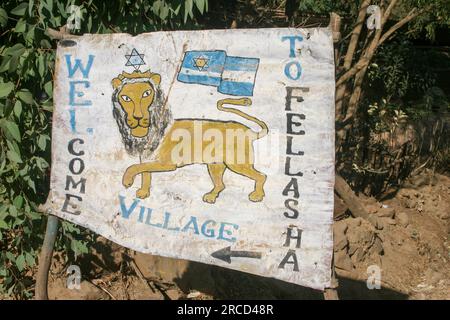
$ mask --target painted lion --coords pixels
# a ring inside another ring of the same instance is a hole
[[[173,119],[165,98],[160,88],[161,75],[148,71],[144,72],[136,71],[132,73],[123,72],[112,80],[113,92],[112,98],[113,106],[113,115],[116,120],[126,150],[130,155],[139,156],[141,163],[133,165],[127,168],[123,176],[122,183],[127,188],[133,185],[136,176],[141,175],[141,187],[136,191],[136,196],[143,199],[150,195],[151,177],[153,172],[161,172],[172,171],[187,165],[198,164],[206,164],[214,188],[203,196],[203,202],[214,203],[219,195],[225,188],[223,181],[224,171],[228,169],[240,175],[250,178],[254,181],[254,189],[249,195],[249,200],[256,202],[263,200],[266,176],[254,168],[253,151],[253,142],[267,135],[268,127],[264,122],[241,111],[233,108],[224,108],[224,104],[247,106],[251,105],[251,100],[247,98],[233,99],[224,99],[217,102],[217,108],[222,111],[233,113],[257,124],[262,129],[257,133],[239,122],[202,119]],[[204,132],[199,142],[194,138],[199,127]]]

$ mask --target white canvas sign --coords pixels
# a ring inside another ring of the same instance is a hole
[[[51,191],[47,205],[55,215],[88,228],[123,246],[145,253],[197,261],[282,280],[318,289],[329,287],[331,274],[334,167],[334,64],[331,30],[318,29],[274,29],[159,32],[131,36],[126,34],[88,35],[59,42],[57,51],[52,146]]]

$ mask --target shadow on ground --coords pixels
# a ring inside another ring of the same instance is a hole
[[[154,278],[155,275],[163,281],[173,282],[186,294],[193,290],[201,292],[220,300],[229,299],[243,300],[256,299],[274,299],[319,300],[323,299],[323,292],[270,278],[267,278],[216,266],[190,261],[159,257],[141,254],[134,258],[145,277]],[[122,272],[120,267],[124,258],[120,245],[106,241],[98,241],[93,248],[93,254],[78,262],[82,270],[90,270],[90,277],[97,277],[105,270],[116,272]],[[368,290],[366,282],[339,276],[338,295],[340,299],[356,299],[371,300],[375,299],[398,300],[409,299],[407,294],[383,287],[378,290]]]
[[[186,270],[180,278],[175,279],[175,283],[185,292],[192,290],[197,290],[212,296],[216,299],[299,299],[301,300],[323,299],[323,294],[319,291],[278,280],[253,275],[206,264],[191,262]],[[378,299],[399,300],[408,299],[407,295],[390,289],[384,288],[377,290],[369,290],[366,285],[366,282],[339,277],[339,283],[338,294],[340,299]]]
[[[365,281],[360,281],[342,277],[338,277],[339,284],[338,293],[340,299],[345,300],[381,300],[379,299],[388,300],[404,300],[408,299],[408,295],[394,290],[383,287],[380,289],[376,289],[370,290],[368,289]]]

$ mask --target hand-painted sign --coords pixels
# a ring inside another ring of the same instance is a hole
[[[88,35],[60,42],[57,50],[52,147],[51,193],[46,205],[55,215],[88,228],[124,246],[146,253],[198,261],[278,279],[322,290],[330,284],[334,171],[334,67],[332,37],[329,29],[257,29],[247,30],[156,32],[133,37],[125,34],[105,35]]]

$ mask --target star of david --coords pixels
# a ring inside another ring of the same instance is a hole
[[[139,54],[136,49],[133,49],[131,54],[129,55],[125,55],[125,56],[127,59],[126,66],[133,66],[135,70],[139,70],[140,66],[146,64],[143,59],[144,55],[145,54]]]
[[[203,56],[200,56],[193,59],[194,61],[194,66],[198,68],[199,71],[207,70],[206,69],[210,66],[208,65],[209,61],[210,60]]]

